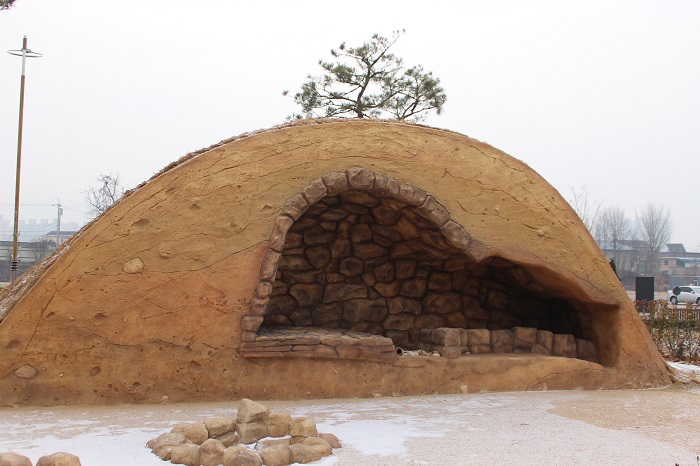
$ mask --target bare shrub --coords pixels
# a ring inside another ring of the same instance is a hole
[[[687,304],[683,307],[671,304],[664,300],[656,300],[652,301],[635,301],[635,306],[649,330],[653,340],[665,358],[676,361],[700,362],[700,308],[693,304]]]

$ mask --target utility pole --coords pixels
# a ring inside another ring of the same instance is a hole
[[[52,205],[57,207],[57,225],[56,244],[56,248],[57,250],[60,244],[61,222],[61,217],[63,213],[63,209],[60,202],[59,198],[58,203],[59,204]]]
[[[16,281],[18,270],[18,234],[20,181],[21,156],[24,102],[25,80],[25,66],[26,58],[30,58],[41,57],[41,54],[34,52],[27,48],[27,37],[24,35],[22,50],[7,50],[9,54],[22,57],[22,68],[20,93],[19,116],[17,152],[16,177],[15,193],[14,216],[13,247],[11,265],[11,282]]]

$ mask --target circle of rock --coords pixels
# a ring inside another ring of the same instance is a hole
[[[236,418],[217,417],[209,418],[202,422],[180,424],[174,427],[169,433],[165,433],[147,442],[146,446],[154,454],[163,460],[176,464],[199,466],[214,466],[271,465],[284,466],[295,463],[302,464],[312,463],[332,454],[333,450],[342,447],[337,437],[332,434],[318,432],[315,422],[307,417],[293,417],[287,412],[271,412],[267,406],[244,398],[240,403]]]

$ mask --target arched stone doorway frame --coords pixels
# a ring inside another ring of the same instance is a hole
[[[343,172],[330,172],[317,179],[286,201],[280,214],[275,218],[267,250],[260,266],[259,279],[248,313],[242,317],[241,324],[242,335],[240,349],[242,355],[250,357],[344,357],[364,359],[389,359],[395,355],[393,338],[353,333],[355,347],[346,353],[338,351],[342,344],[329,352],[327,347],[319,343],[323,335],[311,335],[302,329],[288,328],[280,333],[279,329],[272,334],[260,335],[261,326],[265,320],[279,266],[285,250],[285,242],[288,231],[311,207],[323,200],[348,192],[366,192],[378,197],[392,199],[414,210],[440,233],[451,249],[475,264],[494,265],[502,264],[518,265],[497,257],[487,258],[481,243],[472,239],[462,226],[452,219],[448,211],[438,200],[413,185],[402,183],[386,174],[361,167],[352,167]],[[591,336],[556,334],[545,330],[549,335],[549,350],[544,355],[560,346],[553,354],[563,356],[598,361],[596,346]],[[536,328],[516,327],[511,330],[495,330],[490,337],[492,350],[505,353],[516,351],[518,336],[511,334],[516,331],[527,333],[527,340],[537,339],[539,347],[540,331]],[[526,271],[515,277],[535,288],[540,287],[528,277]],[[504,346],[494,341],[496,333],[510,342]],[[358,353],[358,347],[374,346],[382,348],[379,352],[366,349]],[[457,335],[437,337],[443,339],[461,339]],[[333,332],[336,345],[342,332]],[[290,341],[296,343],[293,351]],[[438,332],[451,329],[437,329]]]
[[[334,196],[350,190],[373,192],[380,196],[389,197],[416,208],[423,217],[437,227],[451,246],[462,251],[469,259],[477,260],[469,250],[472,241],[470,236],[461,225],[452,220],[447,209],[434,198],[415,186],[401,182],[384,174],[361,167],[352,167],[343,172],[331,172],[315,180],[298,193],[289,198],[284,205],[281,213],[276,217],[269,241],[268,249],[262,261],[259,276],[260,281],[255,290],[248,313],[241,319],[242,342],[254,341],[261,325],[268,306],[273,284],[284,247],[286,235],[290,227],[312,206],[324,198]]]

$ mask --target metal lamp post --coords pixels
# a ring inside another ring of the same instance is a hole
[[[20,90],[19,117],[17,153],[16,180],[15,192],[14,215],[13,246],[11,265],[11,281],[16,281],[18,270],[18,230],[19,208],[20,178],[22,136],[24,104],[25,76],[25,66],[26,58],[30,58],[41,57],[41,54],[34,52],[27,48],[27,37],[24,35],[22,50],[7,50],[9,54],[22,57],[21,89]]]

